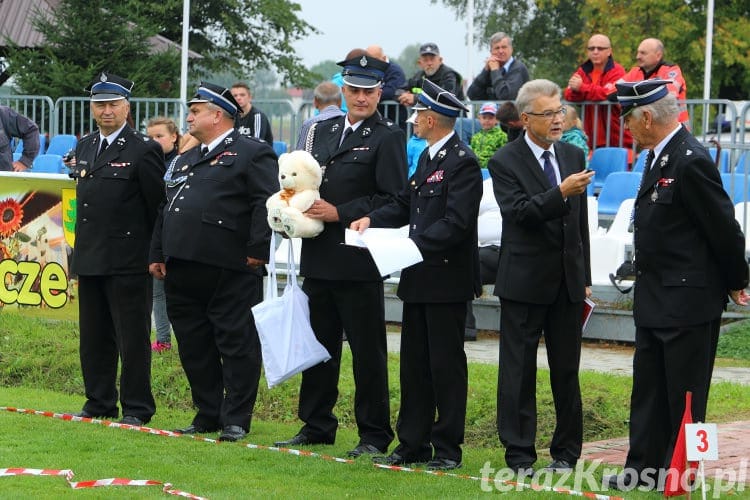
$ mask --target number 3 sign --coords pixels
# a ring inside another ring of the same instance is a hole
[[[698,423],[700,424],[685,424],[685,430],[687,458],[689,461],[712,460],[718,460],[718,443],[717,424]]]

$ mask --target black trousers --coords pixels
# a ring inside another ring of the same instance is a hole
[[[328,351],[332,359],[325,363],[321,363],[303,372],[298,411],[299,418],[305,423],[300,432],[317,441],[334,443],[338,424],[333,411],[338,395],[337,387],[339,378],[343,332],[345,331],[352,352],[355,389],[354,410],[361,443],[371,444],[383,450],[393,441],[394,434],[390,424],[390,411],[387,366],[387,349],[385,328],[383,281],[370,282],[333,281],[305,278],[302,288],[309,298],[311,324],[317,339]]]
[[[262,278],[257,275],[184,260],[168,259],[165,285],[168,315],[178,342],[180,358],[191,388],[193,402],[197,409],[193,424],[209,428],[236,425],[249,431],[253,409],[257,395],[261,364],[260,343],[251,310],[262,298]]]
[[[633,364],[633,385],[631,399],[629,450],[625,466],[640,472],[647,468],[657,469],[668,468],[684,410],[686,390],[692,392],[692,417],[695,422],[704,421],[719,334],[720,318],[703,324],[674,328],[636,328],[636,340]]]
[[[401,406],[397,424],[397,431],[400,444],[394,451],[404,457],[418,461],[430,460],[434,448],[434,458],[445,458],[461,462],[462,455],[461,445],[464,439],[468,376],[466,359],[463,344],[466,302],[456,303],[404,303],[401,342]]]
[[[570,302],[564,281],[553,303],[548,305],[530,304],[501,299],[500,350],[497,405],[498,409],[498,431],[501,442],[506,449],[505,457],[507,465],[511,467],[535,463],[537,457],[535,443],[537,419],[536,400],[536,359],[539,340],[544,335],[550,371],[550,380],[556,415],[556,425],[550,448],[551,457],[575,464],[580,456],[582,445],[582,406],[578,375],[581,349],[583,302]]]
[[[135,416],[147,423],[156,411],[150,384],[151,353],[150,342],[152,283],[149,273],[140,274],[101,276],[79,276],[79,295],[80,359],[87,401],[82,410],[96,416],[118,417],[118,393],[117,386],[118,360],[121,364],[119,397],[124,415]]]

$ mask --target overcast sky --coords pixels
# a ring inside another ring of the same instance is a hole
[[[354,47],[364,48],[372,44],[381,45],[387,55],[397,58],[408,44],[434,42],[439,46],[444,63],[458,71],[465,78],[469,79],[469,55],[466,45],[466,22],[457,19],[454,12],[441,4],[432,5],[429,0],[350,0],[344,3],[325,3],[318,0],[294,0],[303,8],[299,17],[318,29],[321,33],[298,41],[295,45],[297,52],[308,67],[328,59],[339,61]],[[475,49],[471,52],[473,73],[477,73],[489,51],[483,44],[481,49]]]

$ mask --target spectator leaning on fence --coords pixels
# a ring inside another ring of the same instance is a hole
[[[620,124],[620,107],[616,104],[607,104],[608,95],[616,91],[615,83],[625,75],[624,68],[613,59],[610,39],[602,34],[595,34],[588,40],[587,49],[589,57],[572,75],[564,92],[564,98],[570,102],[600,101],[604,104],[587,105],[583,106],[584,124],[584,130],[588,136],[590,148],[606,146],[615,146],[632,147],[632,136],[628,130],[622,130]]]
[[[6,106],[0,106],[0,171],[11,171],[22,172],[32,167],[33,161],[38,154],[40,149],[39,130],[36,124],[28,118],[19,114],[14,110]],[[15,162],[13,159],[13,152],[10,141],[12,137],[23,139],[23,150],[21,158]]]
[[[497,32],[490,37],[490,53],[481,72],[473,81],[467,92],[469,99],[474,100],[511,100],[515,99],[520,88],[530,78],[527,67],[518,59],[513,56],[513,46],[511,37],[504,32]]]

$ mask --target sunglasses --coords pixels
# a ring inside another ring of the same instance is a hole
[[[589,51],[604,51],[610,49],[610,47],[588,46],[587,49]]]

